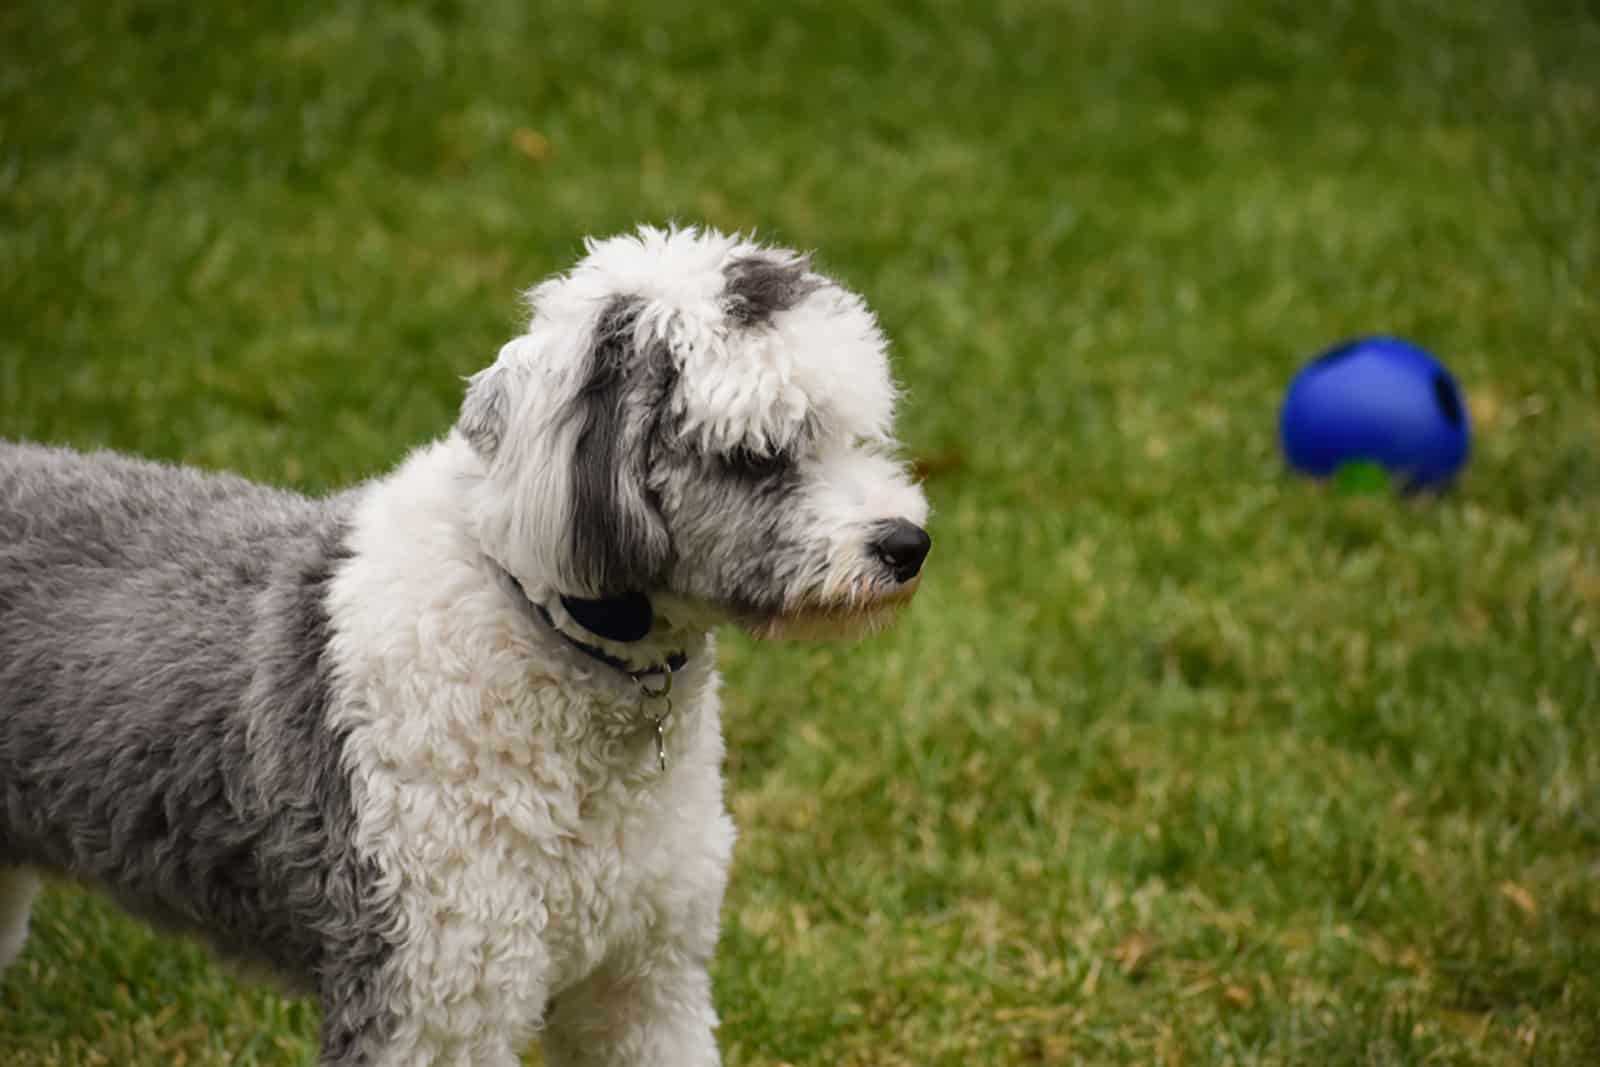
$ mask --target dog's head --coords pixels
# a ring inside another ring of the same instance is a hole
[[[913,594],[928,545],[925,498],[896,456],[891,423],[896,396],[877,322],[858,296],[818,273],[800,255],[694,229],[645,230],[591,244],[577,267],[532,289],[529,331],[503,348],[495,364],[472,378],[456,429],[484,465],[474,505],[484,548],[522,581],[562,595],[595,598],[642,592],[673,625],[698,626],[728,620],[761,634],[850,631],[883,619]]]

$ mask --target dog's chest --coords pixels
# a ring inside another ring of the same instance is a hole
[[[543,897],[548,920],[542,937],[551,956],[553,992],[580,980],[605,961],[639,952],[686,923],[695,898],[712,890],[710,885],[696,885],[694,855],[706,848],[685,831],[696,822],[703,826],[716,820],[716,811],[664,811],[652,796],[624,807],[607,801],[594,804],[581,823],[581,834],[563,840],[555,857],[536,856],[527,871],[531,891]]]
[[[433,803],[409,805],[413,813],[433,809],[425,822],[404,828],[415,870],[424,854],[460,863],[456,876],[433,880],[432,888],[443,893],[425,908],[436,915],[476,915],[475,927],[490,929],[504,959],[539,961],[551,994],[558,994],[608,964],[630,968],[664,944],[712,946],[734,835],[723,805],[720,772],[721,746],[713,697],[683,716],[669,736],[668,769],[659,771],[652,737],[638,738],[636,761],[624,772],[560,760],[488,758],[480,751],[468,762],[477,769],[469,782],[413,783],[412,789],[434,793]],[[435,877],[447,868],[431,865]]]

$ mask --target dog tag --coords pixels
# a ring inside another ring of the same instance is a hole
[[[672,701],[668,695],[672,686],[671,672],[637,678],[641,697],[641,709],[651,721],[657,748],[659,770],[665,772],[667,765],[665,746],[665,722],[673,710]],[[657,712],[650,709],[653,704],[659,707]]]

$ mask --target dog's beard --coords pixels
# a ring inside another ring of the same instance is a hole
[[[886,591],[855,589],[852,596],[832,601],[803,602],[799,605],[776,612],[737,611],[732,614],[734,623],[757,638],[765,640],[822,640],[855,638],[870,635],[892,625],[913,597],[920,583],[920,577]]]
[[[875,561],[851,561],[841,566],[813,571],[805,582],[791,585],[784,595],[763,596],[701,589],[694,592],[664,588],[650,592],[659,619],[673,630],[702,631],[729,624],[761,640],[826,640],[859,638],[892,626],[920,588],[921,575],[904,582],[897,581]]]

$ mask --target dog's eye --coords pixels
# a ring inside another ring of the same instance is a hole
[[[739,448],[725,455],[723,459],[723,465],[730,473],[747,478],[769,478],[781,474],[789,468],[790,463],[788,455],[782,450],[768,454],[745,448]]]

